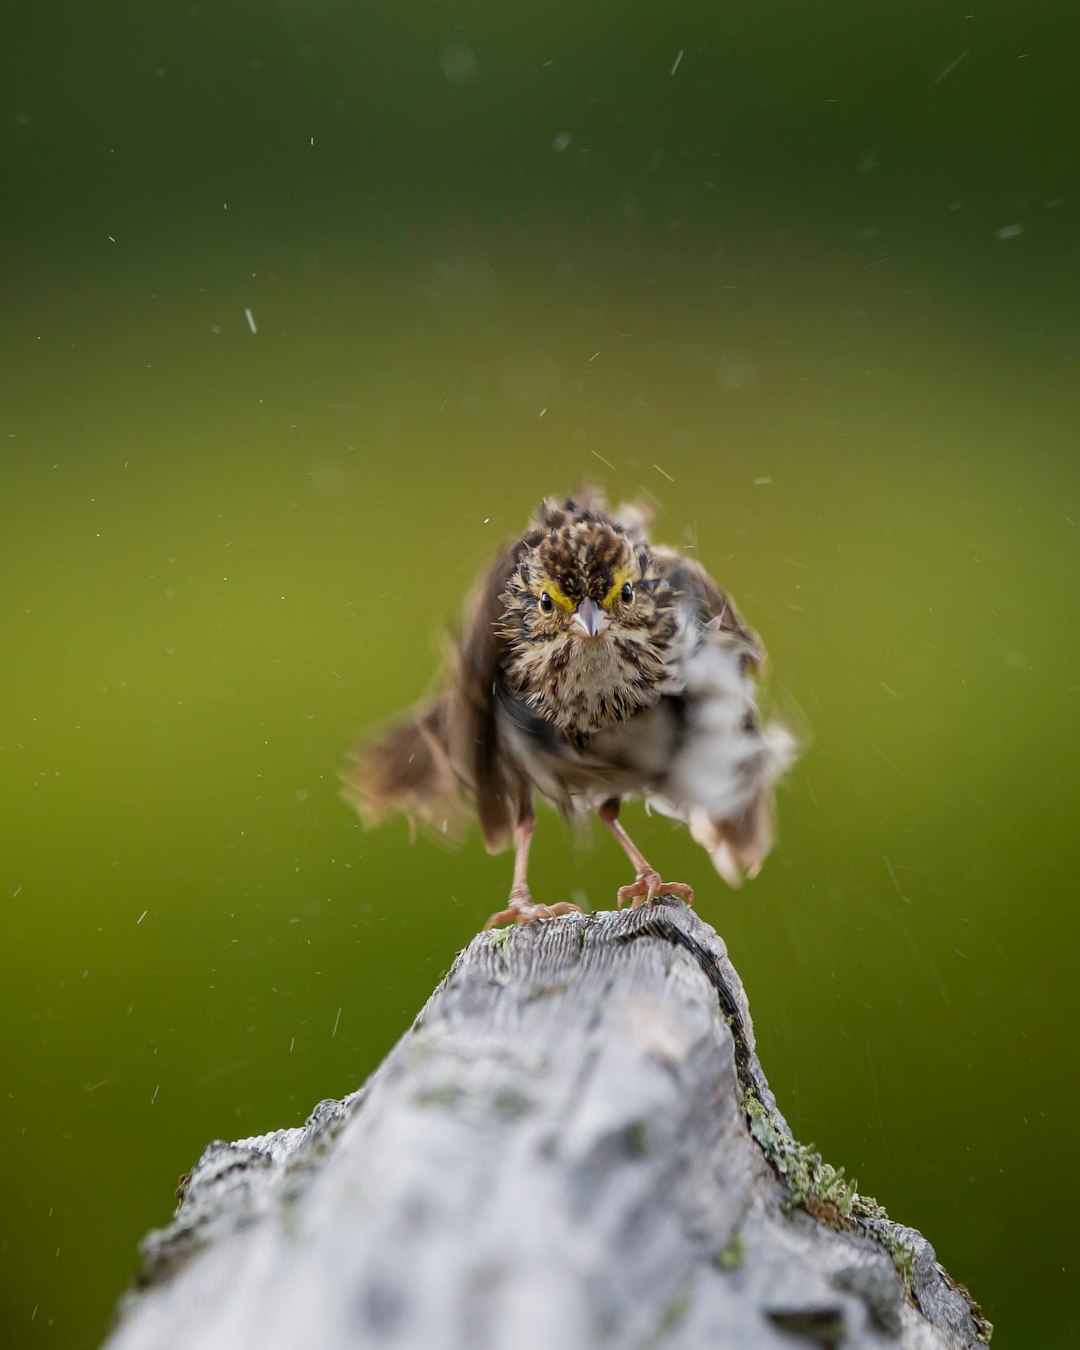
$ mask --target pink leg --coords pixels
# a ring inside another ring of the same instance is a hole
[[[620,909],[628,900],[633,907],[651,904],[655,896],[674,895],[684,900],[688,904],[692,904],[694,897],[692,888],[684,883],[664,882],[657,871],[652,867],[631,839],[618,818],[619,800],[613,797],[599,808],[598,814],[635,867],[636,878],[634,883],[618,888],[617,901]]]
[[[535,826],[535,818],[530,814],[520,820],[515,829],[515,864],[508,908],[491,915],[483,927],[488,929],[504,923],[522,924],[571,912],[582,912],[578,906],[565,902],[558,902],[551,906],[534,903],[527,883],[527,870],[529,850]]]

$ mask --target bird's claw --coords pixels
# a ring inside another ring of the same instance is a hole
[[[508,909],[491,914],[483,928],[488,930],[506,923],[521,925],[544,919],[549,919],[568,913],[582,913],[580,906],[567,902],[557,902],[550,906],[533,902],[528,892],[518,893],[511,891]]]
[[[620,910],[627,902],[634,908],[644,905],[651,905],[654,899],[660,896],[672,895],[682,899],[688,906],[694,903],[694,891],[688,884],[673,882],[664,882],[657,872],[650,870],[638,873],[634,883],[620,887],[617,894],[617,905]]]

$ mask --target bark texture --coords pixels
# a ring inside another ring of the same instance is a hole
[[[108,1350],[341,1350],[370,1346],[398,1350],[790,1349],[794,1346],[953,1348],[987,1341],[990,1329],[965,1291],[948,1278],[920,1233],[892,1222],[814,1153],[794,1141],[760,1069],[744,990],[717,934],[679,902],[658,902],[652,908],[556,919],[474,938],[411,1027],[365,1086],[343,1101],[323,1101],[303,1127],[207,1148],[194,1170],[172,1224],[145,1240],[142,1286],[128,1296]]]

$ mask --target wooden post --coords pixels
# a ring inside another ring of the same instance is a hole
[[[642,909],[555,919],[474,937],[408,1031],[364,1087],[343,1101],[323,1101],[303,1127],[205,1149],[170,1227],[147,1237],[142,1285],[129,1295],[108,1350],[342,1350],[369,1346],[400,1350],[667,1350],[791,1350],[798,1346],[969,1348],[989,1339],[989,1327],[967,1293],[947,1276],[922,1235],[893,1221],[789,1133],[758,1063],[745,993],[718,935],[680,902],[664,901]]]

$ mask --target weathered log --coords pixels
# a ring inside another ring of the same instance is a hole
[[[790,1348],[796,1343],[856,1347],[971,1347],[989,1339],[989,1327],[965,1290],[950,1279],[919,1232],[897,1224],[790,1133],[760,1068],[744,989],[716,933],[677,901],[646,908],[563,918],[476,936],[367,1085],[342,1101],[323,1101],[303,1127],[208,1147],[195,1168],[171,1226],[146,1238],[142,1284],[127,1300],[109,1350],[254,1350],[376,1346],[402,1350],[595,1350],[599,1347]]]

